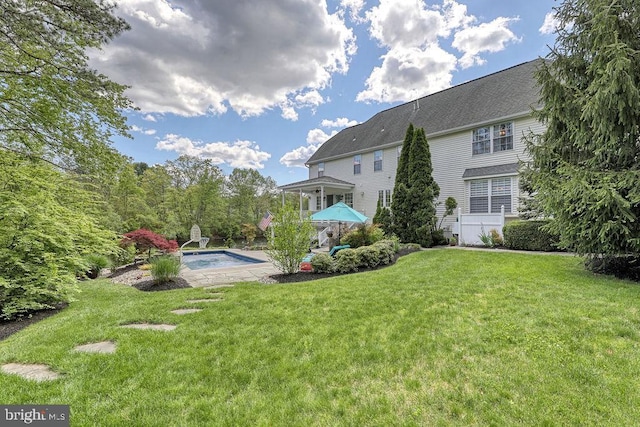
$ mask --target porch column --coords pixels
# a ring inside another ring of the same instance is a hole
[[[321,186],[321,201],[320,205],[321,209],[319,210],[321,210],[325,209],[326,205],[325,207],[324,192],[324,186]]]
[[[285,204],[285,190],[282,190],[281,194],[282,206],[286,205]]]
[[[302,221],[303,217],[302,213],[303,211],[302,194],[302,189],[300,189],[299,192],[299,206],[300,218]]]

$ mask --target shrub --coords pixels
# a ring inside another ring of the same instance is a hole
[[[438,229],[433,231],[432,232],[432,245],[435,246],[440,246],[445,245],[448,243],[448,239],[444,236],[444,230],[442,229]]]
[[[285,274],[292,274],[298,271],[301,262],[308,252],[310,246],[311,236],[315,229],[308,219],[300,220],[299,212],[291,206],[287,205],[274,215],[273,224],[273,234],[268,237],[270,249],[266,251],[269,258],[277,268]]]
[[[496,229],[491,229],[490,232],[490,236],[492,241],[495,246],[502,246],[504,242],[502,237]]]
[[[377,267],[380,263],[380,248],[374,245],[369,246],[363,246],[356,249],[357,254],[359,259],[359,266],[367,268],[373,268]]]
[[[384,233],[378,224],[366,225],[368,224],[362,224],[356,229],[351,231],[341,238],[340,244],[344,245],[348,244],[353,248],[357,248],[363,246],[371,245],[376,242],[382,240],[384,237]]]
[[[380,262],[379,265],[387,265],[391,263],[395,260],[395,255],[399,250],[399,243],[397,239],[386,239],[378,242],[373,245],[379,250],[379,258]]]
[[[398,253],[401,255],[405,255],[414,252],[416,252],[421,250],[421,246],[419,244],[415,243],[406,243],[404,244],[400,244],[400,249],[399,247]]]
[[[109,266],[109,260],[106,256],[98,254],[91,254],[84,257],[87,264],[87,269],[85,273],[86,277],[93,279],[97,278],[99,275],[101,270]]]
[[[151,273],[155,283],[158,284],[164,284],[178,277],[180,266],[180,261],[177,257],[168,255],[170,256],[162,256],[154,258],[151,262]]]
[[[558,250],[557,247],[559,241],[558,237],[553,235],[541,227],[548,223],[548,221],[525,221],[519,220],[507,223],[503,228],[504,242],[505,246],[510,249],[538,251],[551,251]]]
[[[332,273],[335,271],[334,260],[332,257],[324,253],[320,253],[313,256],[311,260],[311,264],[314,273]]]
[[[136,249],[134,245],[130,245],[125,247],[119,247],[114,253],[110,254],[109,258],[109,262],[112,270],[120,266],[128,264],[133,263],[135,259]]]
[[[359,256],[358,252],[354,249],[347,248],[340,251],[336,254],[335,261],[335,268],[337,272],[344,273],[357,272],[360,264]]]

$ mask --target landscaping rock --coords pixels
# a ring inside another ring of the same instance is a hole
[[[48,381],[57,379],[61,377],[61,375],[51,370],[48,365],[34,364],[25,364],[11,363],[9,364],[2,365],[2,372],[9,374],[14,374],[26,379],[37,381]]]
[[[76,351],[91,353],[104,353],[106,354],[115,353],[116,349],[116,344],[110,341],[102,341],[104,342],[91,343],[83,345],[77,346],[75,348]]]

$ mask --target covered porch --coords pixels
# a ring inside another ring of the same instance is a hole
[[[343,202],[353,208],[353,196],[355,184],[327,176],[323,176],[280,186],[278,187],[282,193],[282,199],[283,205],[285,200],[285,192],[294,193],[299,195],[299,202],[301,218],[322,210],[339,202]],[[303,210],[303,201],[305,197],[309,197],[309,210]]]

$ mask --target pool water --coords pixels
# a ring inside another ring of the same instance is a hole
[[[265,262],[260,260],[226,251],[208,251],[204,252],[183,253],[183,263],[191,270],[220,268],[241,266],[246,265],[250,265]]]

